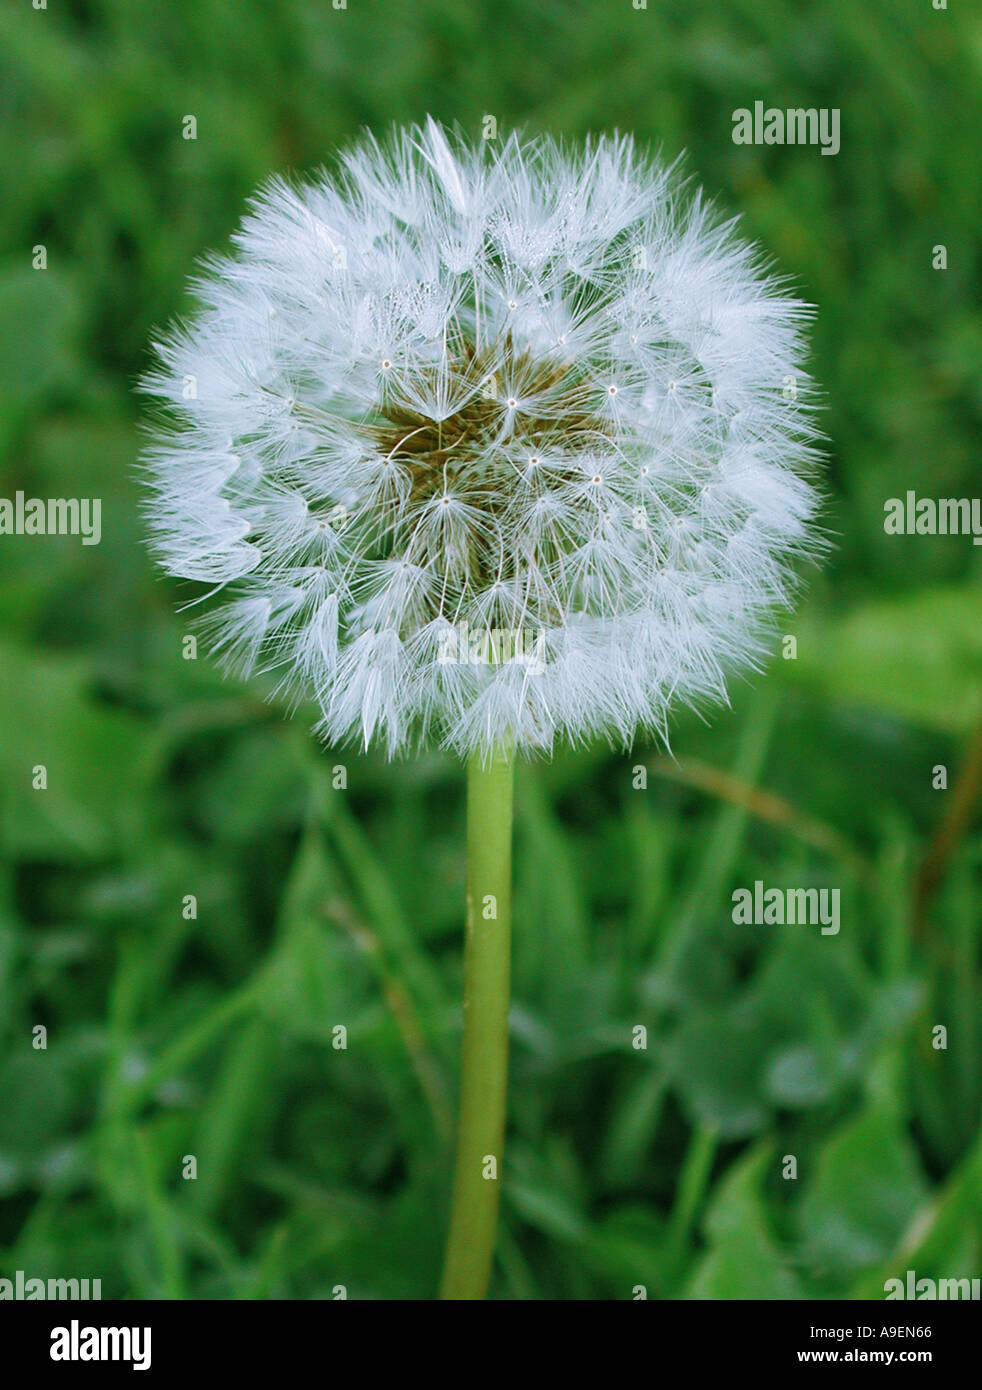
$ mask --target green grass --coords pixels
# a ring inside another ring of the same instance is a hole
[[[964,6],[875,0],[861,6],[766,0],[632,4],[350,0],[345,12],[296,0],[232,8],[218,0],[91,0],[34,11],[26,2],[0,15],[3,205],[0,209],[0,495],[102,496],[104,540],[0,538],[0,1274],[102,1277],[105,1296],[199,1298],[433,1297],[449,1200],[458,1047],[464,889],[463,769],[440,754],[397,765],[319,746],[256,686],[222,682],[206,658],[182,660],[184,590],[158,579],[146,554],[138,506],[139,403],[133,392],[154,328],[190,306],[184,286],[197,256],[226,243],[250,191],[274,169],[313,169],[360,129],[434,114],[478,135],[483,118],[570,134],[617,126],[678,154],[818,306],[813,369],[825,393],[831,560],[783,631],[798,638],[798,657],[734,688],[732,710],[675,721],[672,766],[655,749],[591,750],[520,768],[516,793],[515,952],[510,1125],[494,1295],[504,1298],[748,1297],[881,1296],[887,1276],[977,1277],[982,1263],[981,826],[971,797],[932,899],[919,910],[916,879],[982,715],[982,551],[963,538],[885,536],[882,504],[892,495],[977,496],[980,423],[979,213],[982,22]],[[842,152],[733,146],[731,113],[755,101],[841,108]],[[840,888],[843,929],[735,927],[730,893],[755,881]],[[180,138],[185,114],[198,119],[197,141]],[[940,242],[950,268],[931,269]]]

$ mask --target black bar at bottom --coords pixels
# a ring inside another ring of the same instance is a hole
[[[377,1377],[390,1360],[402,1373],[414,1365],[417,1375],[462,1376],[461,1337],[477,1356],[484,1379],[497,1361],[507,1374],[533,1362],[574,1363],[586,1351],[608,1363],[612,1373],[633,1354],[657,1376],[659,1364],[695,1371],[776,1369],[785,1372],[804,1366],[845,1367],[880,1364],[896,1369],[939,1368],[955,1370],[975,1348],[980,1334],[977,1302],[897,1301],[892,1303],[648,1302],[574,1304],[571,1324],[561,1303],[491,1304],[469,1309],[380,1302],[8,1302],[0,1306],[0,1338],[5,1366],[25,1376],[44,1369],[69,1381],[85,1373],[175,1377],[185,1372],[275,1374],[306,1379],[305,1364],[327,1378],[359,1368]],[[520,1343],[508,1337],[511,1330],[525,1333]]]

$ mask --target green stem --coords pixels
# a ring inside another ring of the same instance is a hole
[[[486,1295],[494,1254],[505,1125],[510,971],[511,859],[514,759],[510,752],[498,751],[488,763],[475,754],[467,765],[467,847],[468,869],[461,1086],[457,1152],[450,1223],[440,1298],[477,1301]]]

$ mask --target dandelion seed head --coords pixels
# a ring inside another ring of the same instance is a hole
[[[528,752],[601,735],[627,744],[640,730],[660,736],[672,705],[725,699],[727,672],[760,662],[768,617],[791,598],[795,558],[816,548],[815,432],[803,357],[809,310],[767,271],[761,255],[664,167],[616,135],[573,147],[516,137],[471,148],[430,120],[381,143],[369,137],[345,153],[337,172],[296,187],[275,179],[256,197],[227,257],[210,259],[196,283],[199,313],[164,338],[144,385],[166,408],[146,460],[149,525],[166,570],[223,591],[206,624],[222,662],[277,671],[285,688],[316,699],[326,740],[379,742],[391,753],[431,739],[466,754],[506,742]],[[532,636],[497,663],[446,655],[457,632],[486,637],[500,630]]]

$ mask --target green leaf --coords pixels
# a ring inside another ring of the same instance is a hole
[[[769,1112],[761,1094],[760,1075],[772,1041],[763,1027],[759,1009],[754,1000],[742,998],[734,1005],[718,1011],[700,1011],[685,1019],[669,1050],[669,1063],[683,1106],[696,1125],[717,1129],[723,1138],[739,1138],[758,1133],[765,1123]]]
[[[686,1296],[693,1299],[746,1299],[791,1300],[804,1298],[804,1292],[787,1259],[773,1238],[768,1226],[761,1189],[768,1166],[773,1163],[773,1148],[769,1144],[755,1147],[734,1165],[718,1185],[705,1218],[704,1227],[711,1247],[697,1266],[687,1287]]]
[[[72,1107],[70,1086],[55,1056],[48,1050],[35,1050],[26,1041],[18,1051],[10,1055],[0,1070],[0,1189],[16,1187],[18,1179],[28,1174],[37,1175],[43,1168],[54,1150],[63,1144]]]
[[[870,1111],[839,1129],[818,1153],[798,1214],[804,1260],[821,1276],[848,1276],[887,1256],[925,1200],[928,1189],[909,1136],[890,1112]],[[806,1176],[810,1167],[807,1154],[799,1154],[799,1171]]]
[[[104,854],[127,837],[134,824],[134,808],[139,805],[145,788],[144,739],[140,722],[130,714],[101,704],[90,692],[90,673],[84,660],[56,655],[42,655],[5,645],[0,648],[0,707],[4,712],[4,737],[0,742],[0,771],[5,789],[0,824],[8,852],[39,856],[76,858]],[[47,788],[34,789],[34,769],[44,766]]]
[[[838,702],[863,706],[886,716],[945,732],[966,733],[982,719],[982,589],[977,584],[915,590],[899,598],[877,599],[858,606],[845,615],[798,626],[797,660],[776,663],[776,669],[788,679],[816,688]],[[971,546],[969,538],[950,538],[950,543]]]

